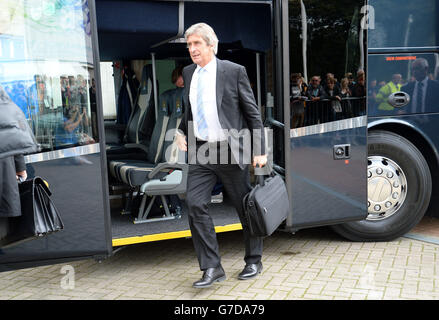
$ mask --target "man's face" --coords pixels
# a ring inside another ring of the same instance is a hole
[[[214,56],[213,49],[213,45],[207,45],[206,41],[200,36],[196,34],[192,34],[194,35],[189,36],[187,40],[187,45],[191,58],[194,63],[203,67],[209,63]]]
[[[37,82],[39,87],[41,90],[45,89],[45,85],[43,81],[41,80],[40,80]]]
[[[320,79],[315,77],[313,79],[312,77],[311,83],[314,88],[318,87],[320,83]]]
[[[184,77],[180,76],[177,78],[177,82],[176,80],[175,85],[178,87],[184,87],[184,83],[183,78]]]
[[[421,81],[427,76],[428,72],[428,68],[418,61],[415,61],[412,66],[412,70],[413,76],[417,79],[415,80]]]
[[[297,77],[293,77],[291,83],[292,81],[292,85],[294,86],[298,86],[299,84],[299,78]]]
[[[394,84],[398,84],[400,83],[402,79],[402,75],[398,74],[394,74],[396,75],[393,75],[392,80]]]

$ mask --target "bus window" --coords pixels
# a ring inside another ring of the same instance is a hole
[[[0,271],[21,267],[40,265],[45,263],[65,261],[82,257],[105,257],[111,254],[111,233],[106,189],[107,185],[102,173],[104,164],[100,146],[97,126],[93,123],[97,118],[95,96],[99,99],[100,92],[93,92],[94,83],[99,88],[99,74],[95,73],[94,47],[96,43],[95,25],[94,1],[80,0],[54,1],[2,0],[0,4],[0,85],[23,111],[43,152],[24,156],[29,179],[38,176],[45,180],[51,191],[51,199],[65,224],[62,231],[23,242],[13,242],[10,246],[1,248],[0,261]],[[9,228],[9,220],[4,222],[6,238],[14,237],[14,228]]]
[[[95,91],[93,90],[94,74],[91,45],[90,20],[86,2],[77,0],[57,5],[47,3],[42,6],[40,2],[20,1],[1,1],[0,6],[0,85],[4,88],[11,98],[23,111],[43,151],[51,151],[99,141],[97,126],[92,124],[96,119]],[[65,38],[69,38],[69,47],[65,46]]]
[[[361,3],[357,1],[346,1],[345,5],[335,5],[334,0],[329,2],[289,0],[290,58],[290,73],[291,89],[290,93],[291,125],[292,129],[362,116],[366,114],[365,59],[364,54],[365,38],[360,26],[360,13]]]
[[[404,1],[404,4],[397,0],[372,0],[368,2],[372,9],[372,13],[369,18],[373,18],[370,26],[368,36],[370,49],[377,48],[381,48],[416,47],[426,47],[437,46],[438,17],[437,13],[438,7],[438,0],[410,1]]]
[[[370,77],[368,91],[368,111],[370,116],[396,115],[401,114],[437,112],[437,102],[439,99],[439,84],[438,80],[439,62],[439,54],[435,53],[433,54],[381,54],[369,56],[369,73]],[[397,92],[404,92],[407,96],[407,103],[400,106],[389,102],[389,96]]]

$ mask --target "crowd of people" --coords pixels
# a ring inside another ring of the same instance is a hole
[[[359,69],[355,78],[352,73],[346,73],[339,82],[333,73],[327,73],[323,81],[320,75],[313,75],[308,84],[299,72],[291,74],[291,93],[290,97],[291,117],[291,128],[344,119],[364,114],[366,109],[365,106],[366,88],[365,83],[365,72]]]
[[[53,83],[54,79],[42,74],[37,74],[29,86],[23,81],[18,81],[14,83],[5,85],[4,89],[15,104],[23,111],[37,138],[43,146],[46,141],[49,148],[54,146],[57,147],[68,144],[89,143],[97,139],[96,108],[96,90],[94,78],[88,87],[86,78],[82,75],[73,76],[69,75],[59,77],[59,86]],[[51,140],[49,143],[45,140]]]
[[[400,69],[406,71],[410,71],[408,75],[404,76],[400,73],[389,73],[387,80],[378,80],[374,78],[370,79],[366,89],[365,82],[365,74],[364,70],[359,70],[355,77],[350,73],[346,73],[339,82],[332,73],[327,73],[323,80],[319,75],[312,76],[310,82],[306,82],[300,73],[292,73],[291,78],[291,94],[290,98],[291,114],[291,128],[350,118],[366,114],[366,95],[367,97],[367,114],[373,116],[382,116],[395,114],[408,114],[436,112],[439,98],[439,81],[437,80],[438,66],[430,66],[427,59],[420,57],[410,62],[408,66]],[[402,92],[406,94],[406,103],[393,103],[391,95],[397,92]],[[386,69],[375,72],[382,74]]]

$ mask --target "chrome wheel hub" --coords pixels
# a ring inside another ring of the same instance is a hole
[[[380,156],[370,156],[368,159],[368,213],[366,220],[380,220],[385,219],[396,213],[403,203],[405,199],[407,191],[407,182],[405,174],[399,166],[393,160]]]

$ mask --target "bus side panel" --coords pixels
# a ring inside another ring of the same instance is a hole
[[[366,79],[367,61],[366,57],[367,31],[361,23],[362,18],[359,13],[363,10],[364,1],[348,1],[342,2],[334,0],[319,2],[305,0],[283,2],[289,6],[283,10],[288,23],[288,39],[283,40],[288,46],[289,69],[284,68],[284,92],[289,92],[288,99],[284,105],[286,109],[284,122],[289,134],[289,143],[286,147],[286,166],[290,188],[292,212],[287,222],[287,228],[298,229],[305,227],[334,224],[363,219],[367,216],[367,97]]]
[[[367,150],[366,127],[348,129],[334,132],[308,135],[291,139],[291,165],[293,228],[300,227],[323,225],[352,220],[360,220],[365,218],[367,214],[367,179],[366,175],[367,159]],[[333,146],[350,144],[350,158],[334,160]]]
[[[46,236],[39,239],[29,241],[7,248],[3,248],[0,257],[0,271],[15,269],[16,264],[32,266],[50,263],[50,260],[59,262],[65,260],[77,259],[81,257],[104,256],[110,254],[108,246],[110,235],[110,231],[104,222],[107,214],[104,208],[100,152],[84,155],[26,164],[29,177],[40,176],[47,182],[52,193],[51,198],[59,212],[64,224],[64,230]]]

